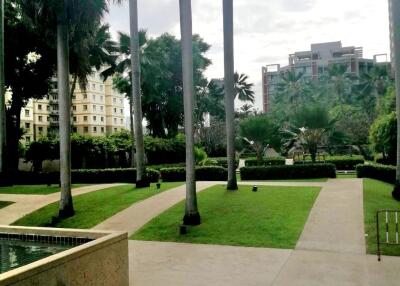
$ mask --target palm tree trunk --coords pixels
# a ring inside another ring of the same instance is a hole
[[[235,147],[234,112],[234,97],[235,99],[234,90],[234,48],[233,17],[233,0],[223,0],[223,12],[224,34],[224,57],[225,75],[224,79],[225,101],[226,122],[227,138],[227,152],[228,174],[227,190],[236,190],[238,189],[236,177],[235,158]]]
[[[1,174],[5,172],[6,167],[5,162],[6,132],[6,120],[5,97],[5,81],[4,70],[5,72],[4,63],[4,0],[0,0],[0,181],[3,181]]]
[[[184,225],[199,225],[201,220],[197,205],[195,174],[194,141],[194,96],[193,73],[193,60],[192,25],[192,21],[191,0],[180,0],[180,18],[181,34],[182,56],[183,91],[184,97],[184,110],[185,124],[186,146],[186,195],[185,214],[183,219]]]
[[[129,101],[130,125],[131,131],[130,129],[131,134],[131,138],[133,142],[135,137],[134,126],[134,117],[133,106],[132,97],[133,96],[129,95]],[[133,169],[135,166],[135,148],[134,144],[132,144],[131,151],[131,156],[130,165]]]
[[[389,0],[389,11],[391,26],[391,46],[392,48],[391,52],[393,61],[393,65],[395,74],[396,94],[396,103],[397,125],[397,154],[396,177],[396,181],[393,193],[393,197],[400,201],[400,2],[396,0]]]
[[[67,4],[68,0],[63,0],[63,6],[60,10],[57,23],[57,65],[58,81],[59,113],[60,118],[59,122],[60,144],[60,171],[61,193],[59,208],[59,216],[62,218],[73,216],[74,212],[71,191],[71,141],[70,136],[71,122],[71,105],[69,85],[69,48],[67,14]]]
[[[136,151],[136,188],[148,187],[149,183],[145,177],[144,152],[142,117],[141,91],[140,88],[140,70],[139,47],[138,20],[137,0],[129,0],[130,18],[131,48],[132,84],[132,100],[134,104],[134,109],[135,117],[134,115],[135,126],[134,130]]]

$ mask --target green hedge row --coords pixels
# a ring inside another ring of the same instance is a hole
[[[253,158],[245,160],[245,165],[246,167],[259,166],[270,166],[285,165],[285,158],[281,157],[275,157],[273,158],[263,158],[261,165],[259,163],[257,159],[255,158]]]
[[[131,168],[129,169],[90,169],[72,170],[71,177],[72,183],[77,184],[89,184],[112,183],[136,183],[136,169]],[[29,172],[19,172],[14,175],[13,183],[19,185],[31,185],[54,184],[59,184],[60,178],[59,172],[43,172],[39,173]],[[160,175],[158,171],[151,169],[146,169],[146,177],[152,182],[157,182]]]
[[[267,180],[290,179],[297,179],[320,178],[336,178],[336,167],[332,164],[304,164],[306,165],[278,166],[249,167],[240,168],[241,180]]]
[[[195,171],[196,181],[227,181],[227,170],[220,166],[206,166],[204,167],[196,167]],[[180,168],[165,168],[160,170],[161,178],[164,182],[178,182],[186,180],[186,171],[184,167]]]
[[[380,180],[389,183],[394,184],[396,180],[396,167],[394,166],[376,164],[372,164],[370,165],[357,165],[356,168],[357,177],[360,178],[370,178]]]
[[[356,166],[360,164],[364,164],[365,160],[362,156],[328,156],[324,162],[317,162],[314,164],[319,164],[323,163],[334,164],[337,170],[355,170]],[[312,164],[312,162],[308,160],[306,161],[296,161],[295,163],[296,165],[305,164]]]

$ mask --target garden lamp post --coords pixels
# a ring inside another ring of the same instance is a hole
[[[193,67],[193,54],[192,31],[192,21],[191,0],[180,0],[180,20],[181,34],[182,56],[183,91],[184,103],[185,130],[186,140],[186,194],[185,213],[183,221],[184,225],[199,225],[201,222],[200,215],[198,211],[196,193],[195,170],[194,145],[194,98]]]
[[[5,171],[5,156],[6,134],[6,123],[5,96],[5,78],[4,71],[5,73],[4,62],[4,0],[0,0],[0,184],[5,179],[2,175]]]

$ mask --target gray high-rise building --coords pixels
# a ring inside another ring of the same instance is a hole
[[[289,71],[293,71],[297,74],[301,73],[303,74],[302,78],[306,80],[309,79],[315,80],[328,71],[329,65],[338,64],[346,65],[349,73],[352,73],[357,76],[364,72],[368,71],[377,61],[380,56],[386,56],[385,54],[377,55],[372,59],[367,59],[363,58],[363,48],[353,46],[343,47],[341,41],[332,42],[312,44],[310,51],[300,51],[289,55],[289,65],[282,67],[278,64],[269,65],[262,67],[262,81],[263,103],[263,111],[268,113],[270,101],[283,75]]]

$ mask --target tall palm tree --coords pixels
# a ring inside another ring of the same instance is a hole
[[[185,214],[182,222],[186,225],[199,225],[201,220],[197,205],[195,173],[194,142],[194,81],[193,58],[192,25],[192,21],[191,0],[179,0],[180,8],[181,43],[182,47],[182,70],[184,102],[185,131],[186,139],[186,193]]]
[[[304,99],[305,95],[305,86],[303,83],[303,73],[297,73],[294,71],[289,71],[282,76],[282,82],[279,83],[278,87],[278,91],[279,95],[277,99],[276,98],[277,102],[282,102],[287,103],[297,109],[301,103]]]
[[[145,177],[144,147],[143,132],[143,127],[142,123],[143,121],[142,110],[140,80],[140,68],[139,45],[138,20],[137,0],[129,0],[130,17],[131,49],[132,93],[132,100],[134,107],[134,112],[135,116],[134,121],[134,129],[136,152],[136,188],[148,187],[149,183]]]
[[[396,93],[396,103],[397,125],[397,154],[396,177],[396,181],[393,193],[393,197],[398,200],[400,200],[400,1],[394,0],[389,0],[389,10],[391,33],[391,45],[392,49],[391,52],[392,56],[395,75]]]
[[[5,85],[4,70],[5,72],[4,63],[4,0],[0,0],[0,181],[4,181],[3,174],[5,171],[5,153],[6,131],[6,119],[5,98]]]
[[[235,160],[235,143],[234,114],[235,87],[234,82],[234,54],[233,11],[233,0],[223,0],[223,12],[224,34],[224,65],[225,75],[224,79],[225,101],[226,122],[227,138],[227,150],[228,172],[227,190],[238,190],[236,175]]]
[[[255,99],[254,93],[253,89],[254,85],[253,83],[248,83],[248,76],[244,74],[240,74],[236,72],[234,75],[234,80],[235,98],[237,98],[241,101],[245,102],[247,101],[253,103],[254,103]]]
[[[340,106],[343,107],[344,104],[349,103],[350,99],[349,96],[351,93],[351,87],[352,83],[355,78],[355,76],[347,72],[347,66],[342,64],[334,64],[329,67],[328,72],[329,79],[331,83],[332,88],[336,96]]]

